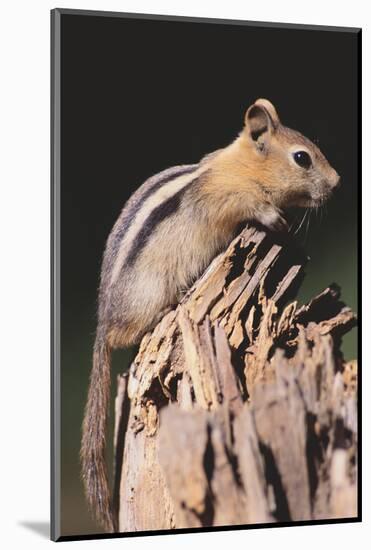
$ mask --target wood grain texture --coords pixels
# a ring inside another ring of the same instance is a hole
[[[289,240],[278,242],[261,230],[247,226],[223,253],[217,257],[176,308],[165,316],[151,334],[145,335],[127,378],[119,378],[116,412],[115,449],[115,491],[120,531],[150,530],[352,517],[357,516],[357,361],[345,362],[340,350],[341,337],[357,323],[354,313],[340,301],[340,288],[333,284],[300,308],[294,298],[308,258]]]

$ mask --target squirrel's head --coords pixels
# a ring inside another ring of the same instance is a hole
[[[332,168],[324,156],[315,144],[298,132],[283,126],[280,121],[274,106],[267,99],[258,99],[247,111],[245,117],[245,126],[241,135],[248,149],[248,154],[254,165],[258,164],[258,179],[257,183],[261,185],[264,192],[270,194],[273,202],[281,208],[292,206],[314,207],[321,204],[331,195],[333,190],[338,186],[340,178],[336,171]]]

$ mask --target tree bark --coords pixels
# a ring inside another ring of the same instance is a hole
[[[340,351],[341,337],[357,323],[354,313],[340,301],[340,289],[333,284],[301,308],[293,299],[303,276],[306,257],[289,239],[280,243],[260,229],[246,227],[223,254],[217,257],[176,308],[165,316],[151,334],[145,336],[128,375],[119,377],[116,405],[115,456],[115,499],[120,531],[154,530],[355,517],[357,513],[357,407],[356,396],[357,366],[355,361],[346,363]]]

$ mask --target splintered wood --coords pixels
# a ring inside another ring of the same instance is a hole
[[[115,465],[115,499],[120,531],[152,530],[355,517],[357,513],[357,365],[355,361],[345,363],[340,351],[341,337],[356,324],[355,314],[340,301],[340,289],[333,284],[301,308],[293,298],[302,279],[306,258],[291,242],[279,243],[257,228],[245,228],[224,253],[217,257],[175,310],[166,315],[151,334],[145,335],[128,377],[120,377],[116,406]]]

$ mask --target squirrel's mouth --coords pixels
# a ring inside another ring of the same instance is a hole
[[[336,191],[338,187],[336,186],[332,186],[328,181],[324,181],[316,188],[315,192],[311,192],[311,204],[307,206],[316,207],[320,207],[325,203],[333,196]],[[336,181],[339,182],[339,179]]]
[[[301,207],[314,208],[322,206],[324,203],[328,201],[333,194],[333,190],[331,188],[327,188],[320,191],[309,193],[311,192],[304,191],[297,196],[297,200],[296,205]]]
[[[312,201],[311,207],[319,207],[321,206],[329,200],[333,194],[333,190],[331,189],[326,189],[326,190],[322,192],[322,193],[315,197],[312,197]]]
[[[289,199],[290,206],[297,207],[311,207],[314,200],[314,199],[310,192],[304,190],[296,192],[293,196],[292,194],[291,200]]]

